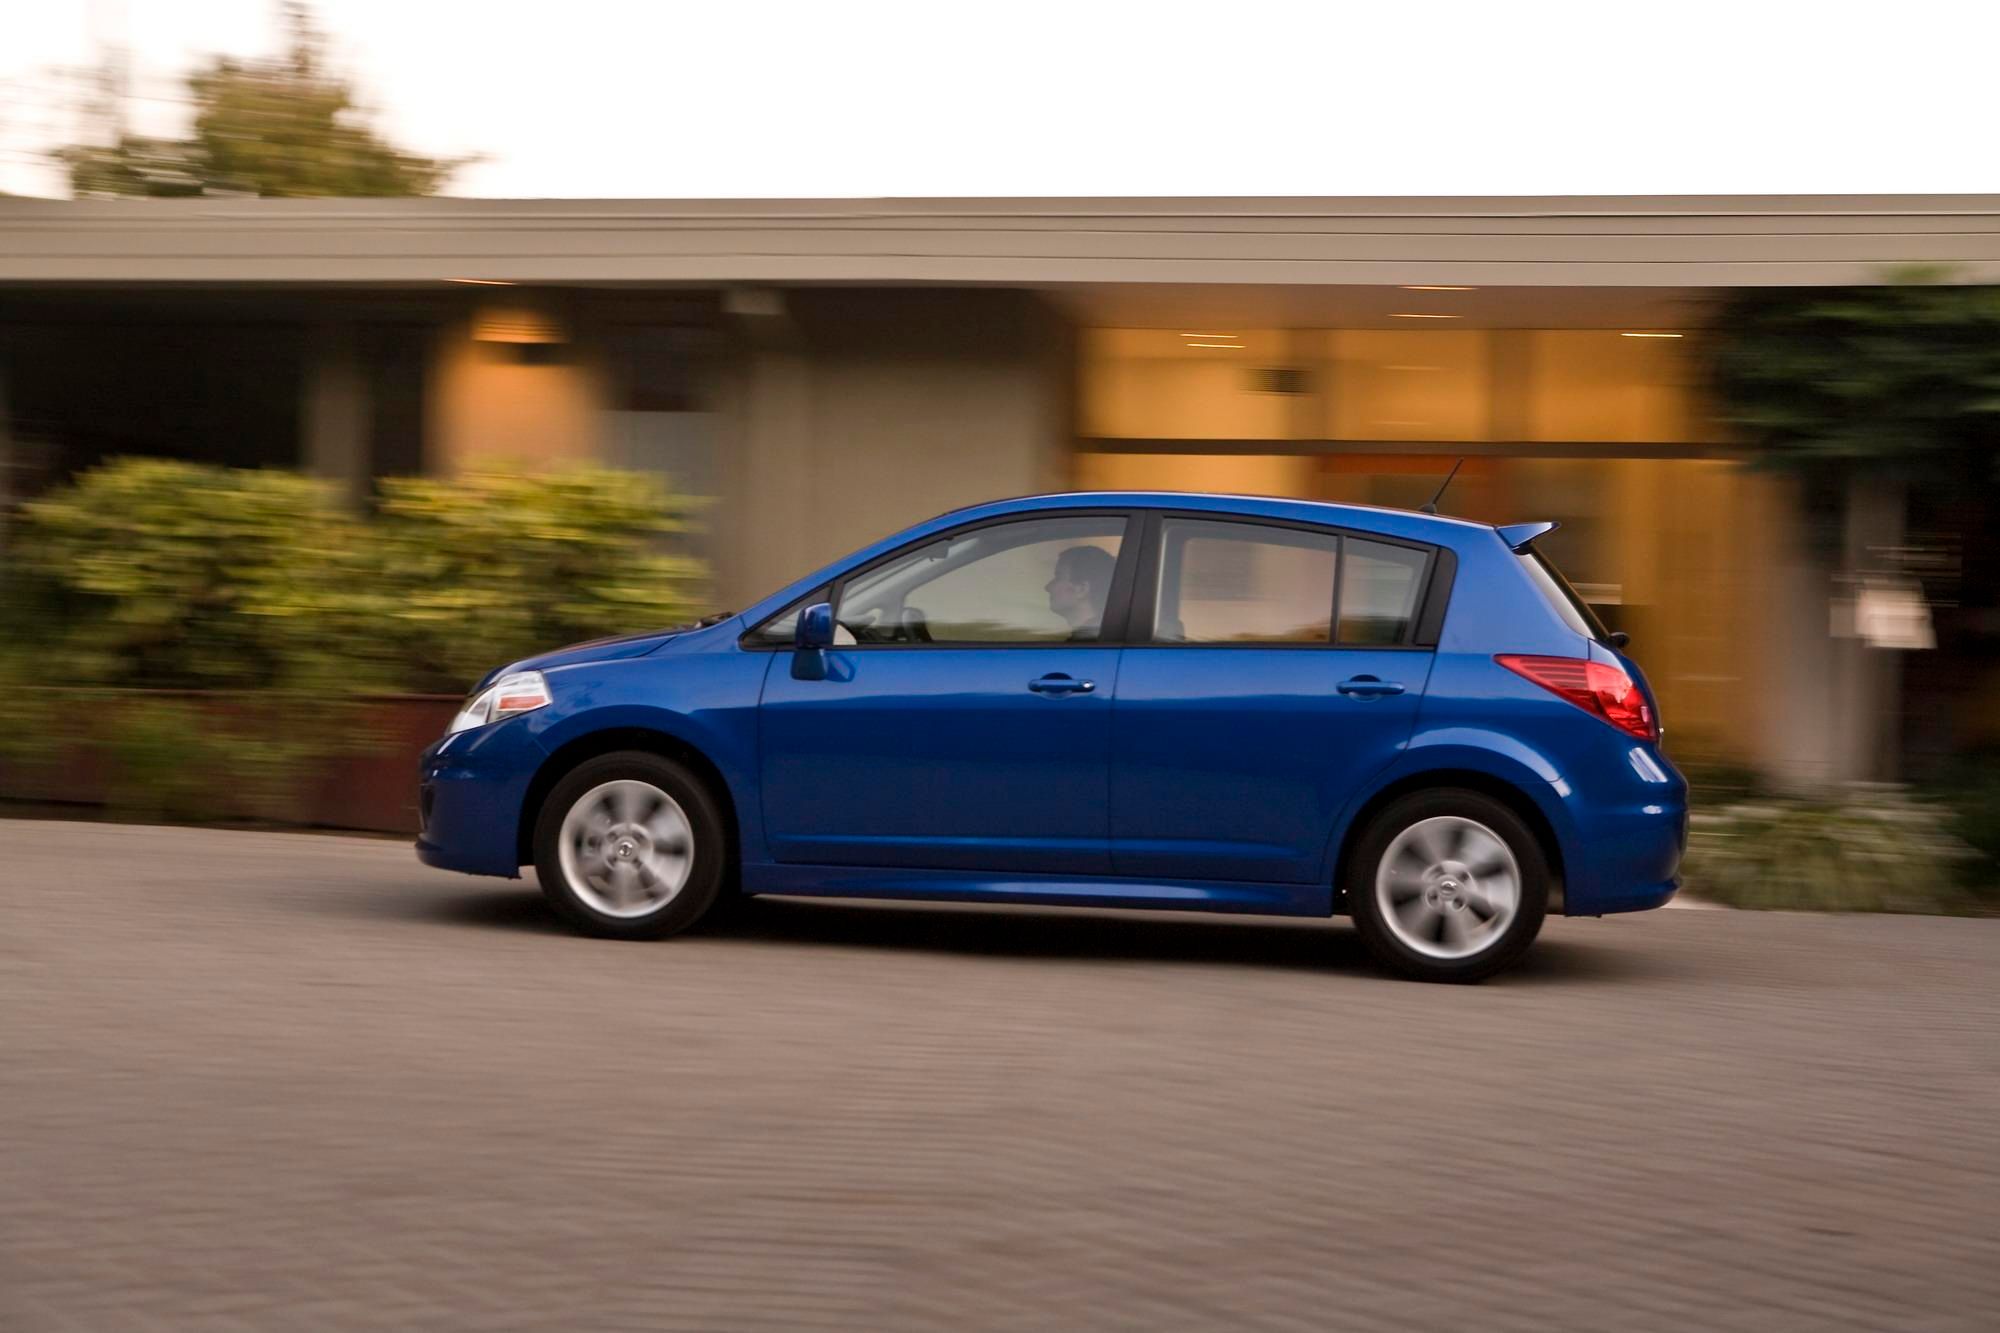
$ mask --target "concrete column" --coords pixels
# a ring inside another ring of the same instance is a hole
[[[720,405],[726,422],[721,494],[716,509],[706,516],[716,561],[716,601],[734,609],[763,596],[828,557],[815,535],[827,526],[823,516],[815,514],[810,364],[796,348],[750,347],[734,369]]]
[[[1033,293],[1012,290],[810,289],[731,306],[740,355],[725,398],[725,493],[709,520],[716,538],[718,598],[740,606],[864,543],[955,506],[1067,486],[1074,440],[1074,347],[1068,325]]]
[[[308,341],[302,454],[309,474],[337,483],[357,502],[365,496],[369,483],[370,408],[367,378],[359,354],[357,330],[353,324],[341,321],[316,327]]]
[[[1760,769],[1783,787],[1808,792],[1843,782],[1889,780],[1897,775],[1901,666],[1898,650],[1872,647],[1854,635],[1851,604],[1859,575],[1879,566],[1880,552],[1901,543],[1905,520],[1905,498],[1902,487],[1855,480],[1847,489],[1839,555],[1831,559],[1805,536],[1811,520],[1795,502],[1789,531],[1777,542],[1767,639],[1763,645],[1764,679],[1749,686],[1761,689],[1766,703],[1758,748]]]
[[[1842,780],[1893,781],[1900,773],[1901,649],[1873,647],[1857,636],[1838,639],[1840,664],[1835,711]],[[1857,479],[1848,488],[1843,561],[1850,582],[1839,591],[1844,600],[1855,596],[1860,576],[1887,570],[1886,552],[1903,544],[1906,522],[1906,493],[1902,484]]]

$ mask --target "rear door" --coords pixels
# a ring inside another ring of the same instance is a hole
[[[1154,878],[1192,878],[1311,885],[1296,897],[1302,908],[1322,901],[1325,851],[1336,816],[1358,788],[1383,769],[1407,743],[1433,658],[1419,616],[1441,556],[1432,548],[1324,528],[1245,520],[1212,514],[1163,514],[1150,520],[1135,588],[1131,645],[1124,655],[1112,725],[1111,830],[1113,873]]]

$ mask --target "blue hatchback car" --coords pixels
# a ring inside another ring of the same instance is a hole
[[[1656,704],[1639,670],[1533,543],[1552,523],[1499,528],[1427,514],[1270,498],[1164,493],[1090,493],[1007,500],[946,514],[874,544],[739,613],[681,629],[582,643],[490,672],[422,762],[420,858],[433,866],[507,877],[532,863],[555,910],[584,931],[618,938],[672,935],[742,895],[783,894],[1350,916],[1373,954],[1407,976],[1460,981],[1489,977],[1528,948],[1549,910],[1589,916],[1657,907],[1674,894],[1686,827],[1686,784],[1662,753]]]

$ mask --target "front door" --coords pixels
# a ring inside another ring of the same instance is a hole
[[[847,577],[834,587],[836,639],[822,679],[796,679],[789,651],[774,653],[761,704],[762,793],[771,854],[782,862],[1066,874],[1107,873],[1110,723],[1121,648],[1101,639],[1125,552],[1126,516],[1069,512],[993,523],[925,541]]]
[[[1154,607],[1122,663],[1113,738],[1112,869],[1120,876],[1297,884],[1299,911],[1327,902],[1325,855],[1335,818],[1359,786],[1388,765],[1407,742],[1431,666],[1432,652],[1414,643],[1418,608],[1428,576],[1429,551],[1322,530],[1167,515],[1160,520],[1157,572],[1137,601]]]

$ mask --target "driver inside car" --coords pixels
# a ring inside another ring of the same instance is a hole
[[[1071,628],[1069,641],[1093,641],[1099,637],[1116,558],[1098,546],[1079,545],[1064,550],[1057,558],[1053,575],[1045,587],[1050,609],[1065,620]]]

